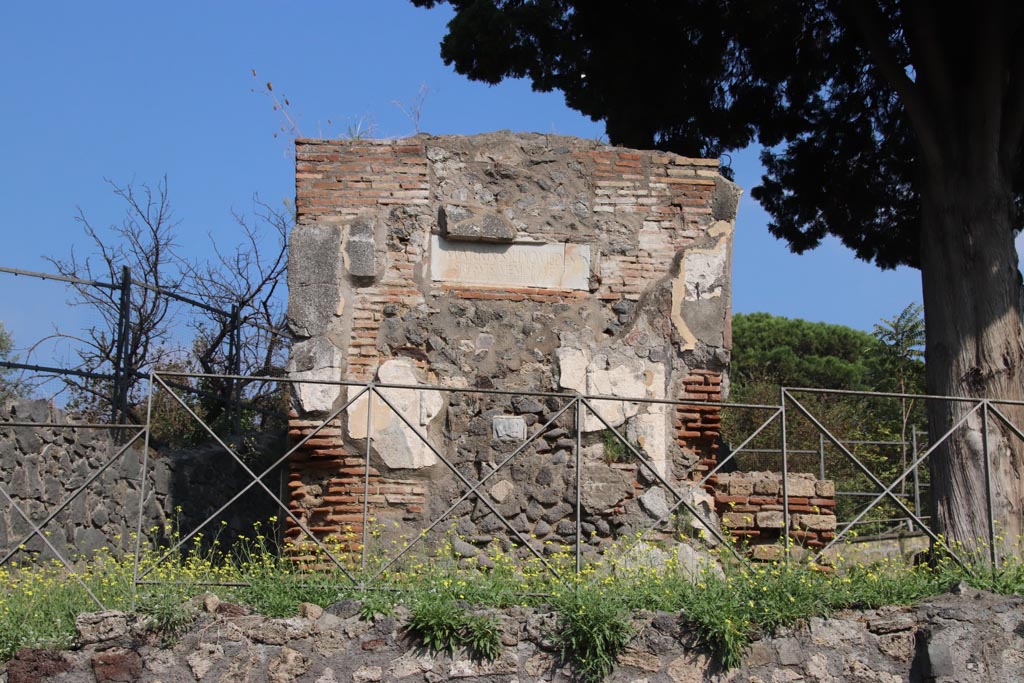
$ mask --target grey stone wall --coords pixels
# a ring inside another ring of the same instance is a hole
[[[33,529],[12,503],[39,526],[67,501],[68,505],[43,527],[48,542],[67,560],[106,547],[117,552],[133,552],[142,489],[143,439],[139,438],[115,458],[116,454],[139,430],[110,430],[84,427],[42,400],[21,400],[0,406],[0,485],[11,500],[0,494],[0,558],[6,556]],[[164,452],[151,449],[146,477],[142,530],[146,541],[166,540],[169,527],[183,533],[199,525],[246,484],[246,475],[218,445]],[[254,521],[266,521],[280,510],[265,492],[252,490],[214,519],[203,533],[208,542],[217,533],[228,543],[239,534],[251,534]],[[53,551],[36,535],[12,559],[21,563],[54,560]],[[264,437],[248,456],[254,469],[280,455],[281,434],[276,439]],[[42,427],[5,427],[2,422],[34,422],[58,425]],[[280,471],[267,477],[268,486],[279,495]],[[91,480],[84,490],[73,496],[74,492]]]
[[[448,680],[469,683],[510,683],[522,681],[572,682],[572,668],[559,660],[552,636],[557,616],[542,609],[514,608],[496,614],[502,626],[501,652],[494,662],[478,661],[465,652],[434,654],[421,650],[405,630],[405,612],[364,622],[358,617],[356,602],[341,603],[325,610],[305,604],[299,616],[279,620],[257,616],[208,596],[193,628],[173,648],[156,646],[139,619],[114,611],[80,616],[78,648],[64,652],[24,648],[5,666],[0,663],[0,683],[27,683],[41,680],[68,683],[140,680],[172,682],[215,681],[350,683],[440,683]],[[891,607],[861,612],[845,612],[828,619],[815,618],[803,626],[779,631],[754,642],[740,668],[723,672],[678,614],[637,613],[633,625],[636,636],[624,651],[607,683],[902,683],[1012,683],[1020,681],[1024,665],[1024,606],[1020,597],[999,596],[967,590],[964,594],[940,596],[913,608]]]

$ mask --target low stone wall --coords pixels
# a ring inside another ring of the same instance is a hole
[[[105,546],[122,550],[133,548],[132,534],[137,530],[143,451],[141,438],[99,475],[99,470],[121,449],[116,436],[109,430],[84,428],[74,424],[60,411],[52,409],[45,400],[13,402],[0,408],[0,421],[36,422],[68,425],[57,427],[6,427],[0,424],[0,485],[34,524],[40,524],[76,490],[98,473],[97,478],[43,529],[49,542],[67,559],[77,554],[86,554]],[[172,508],[169,496],[171,485],[169,468],[152,467],[148,473],[142,526],[147,530],[154,526],[163,527]],[[32,526],[0,495],[0,558],[16,547]],[[53,555],[38,537],[33,537],[14,559],[23,563],[39,558],[52,559]],[[138,430],[121,430],[120,437],[127,442]]]
[[[559,659],[553,635],[557,619],[552,612],[517,607],[497,614],[502,627],[501,650],[494,662],[479,662],[460,650],[451,655],[426,653],[405,630],[405,612],[364,622],[357,616],[358,603],[341,603],[326,610],[305,604],[299,616],[280,620],[248,615],[239,606],[222,603],[211,595],[193,628],[172,647],[160,647],[142,620],[117,612],[82,615],[78,620],[79,646],[71,651],[52,651],[24,648],[6,666],[0,663],[0,683],[162,681],[284,683],[289,680],[316,683],[438,683],[458,680],[466,683],[571,682],[573,670]],[[1024,600],[967,590],[958,595],[943,595],[912,608],[891,607],[861,612],[843,612],[830,619],[814,618],[801,627],[783,630],[753,643],[741,668],[723,672],[678,614],[638,613],[634,620],[635,637],[621,656],[608,683],[899,683],[903,681],[945,683],[1007,683],[1019,681],[1024,664]]]
[[[139,438],[108,466],[121,447],[139,433],[139,429],[113,430],[84,427],[42,400],[22,400],[0,405],[0,486],[35,525],[42,524],[58,507],[70,501],[43,529],[49,542],[67,560],[105,547],[122,552],[133,551],[142,490],[143,438]],[[142,525],[143,539],[153,541],[166,537],[168,525],[184,533],[198,526],[246,485],[246,475],[217,444],[165,452],[149,451]],[[255,488],[237,500],[203,531],[207,539],[218,534],[225,543],[240,534],[251,534],[254,522],[282,516],[280,509],[264,491]],[[0,559],[12,551],[32,528],[4,496],[0,494]],[[265,437],[249,452],[250,464],[258,470],[282,453],[283,435]],[[53,552],[35,535],[12,559],[22,563],[54,559]],[[272,473],[265,480],[272,491],[279,495],[281,472]],[[35,422],[58,425],[37,427],[5,427],[2,422]],[[89,481],[88,486],[72,498],[73,493]]]
[[[784,511],[787,498],[790,517],[789,536],[798,547],[813,550],[821,548],[834,538],[837,525],[835,514],[835,486],[831,480],[816,480],[812,474],[789,473],[786,483],[786,497],[783,496],[782,474],[769,472],[734,472],[715,475],[709,478],[708,489],[714,496],[715,509],[721,520],[722,526],[738,541],[749,548],[751,556],[758,560],[776,560],[781,558],[783,551],[781,540],[784,534]]]

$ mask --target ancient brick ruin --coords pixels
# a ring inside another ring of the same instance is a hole
[[[806,548],[812,551],[825,547],[834,537],[837,526],[835,512],[835,486],[833,481],[819,480],[812,474],[788,474],[786,496],[783,497],[781,474],[768,472],[733,472],[711,476],[709,491],[714,494],[714,506],[724,528],[741,544],[747,546],[751,557],[756,560],[772,561],[781,559],[784,551],[780,542],[785,528],[784,513],[789,512],[791,521],[788,535],[797,548]]]
[[[593,545],[653,521],[675,499],[610,436],[609,425],[627,436],[667,481],[682,485],[717,461],[720,415],[717,406],[670,406],[656,400],[720,401],[724,395],[730,344],[730,265],[734,218],[740,191],[717,171],[719,162],[617,148],[568,137],[500,133],[477,136],[346,141],[300,140],[296,143],[296,226],[291,237],[289,317],[294,339],[291,378],[306,381],[349,381],[434,386],[430,390],[380,389],[395,410],[379,399],[359,398],[301,448],[290,464],[291,509],[321,538],[350,536],[360,530],[364,502],[378,521],[416,531],[444,512],[471,484],[488,477],[480,491],[491,505],[470,496],[449,517],[463,536],[483,545],[506,529],[498,514],[532,542],[574,542],[577,476],[584,535]],[[296,385],[291,437],[300,439],[362,387],[312,383]],[[581,418],[581,453],[577,473],[574,413],[558,413],[575,394],[651,399],[650,403],[598,399]],[[543,433],[495,471],[528,438],[553,419]],[[471,393],[472,389],[523,392],[508,394]],[[363,461],[370,430],[370,467]],[[300,530],[292,525],[285,534],[296,541]],[[413,428],[427,436],[433,448],[422,443]]]

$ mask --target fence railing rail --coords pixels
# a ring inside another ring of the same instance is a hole
[[[110,408],[110,422],[124,420],[128,413],[132,383],[148,376],[148,368],[145,363],[140,367],[129,367],[126,361],[126,346],[132,323],[131,288],[143,289],[167,300],[177,302],[219,317],[226,326],[223,341],[228,372],[222,377],[229,378],[228,396],[203,395],[224,402],[234,424],[238,424],[237,415],[243,401],[237,382],[229,377],[241,378],[241,333],[243,329],[252,328],[278,337],[289,338],[287,332],[253,321],[242,321],[240,317],[241,304],[234,304],[228,310],[175,290],[162,287],[134,277],[129,266],[122,267],[120,280],[113,282],[81,278],[60,273],[43,272],[0,266],[0,274],[58,282],[83,287],[118,291],[116,318],[111,329],[113,354],[97,367],[69,367],[8,361],[0,361],[0,368],[25,371],[53,377],[63,376],[105,381],[110,383],[109,394],[106,398]],[[100,371],[102,366],[109,366],[109,371]]]
[[[41,517],[31,515],[8,489],[8,472],[0,472],[0,514],[6,509],[30,527],[28,532],[11,536],[13,545],[0,549],[0,567],[13,560],[31,539],[36,539],[72,574],[78,571],[72,559],[47,539],[47,528],[135,444],[142,443],[142,465],[139,476],[133,579],[136,587],[149,583],[154,566],[174,560],[186,545],[252,491],[268,497],[280,516],[301,532],[302,542],[314,545],[352,587],[369,588],[450,517],[462,503],[474,499],[498,518],[511,543],[524,549],[557,578],[566,579],[501,511],[483,486],[511,465],[551,426],[571,416],[574,531],[568,545],[573,546],[575,573],[584,569],[582,440],[585,420],[594,418],[629,454],[649,486],[659,486],[672,496],[668,509],[637,533],[630,546],[637,546],[682,510],[702,522],[709,536],[731,551],[737,562],[750,561],[694,503],[692,495],[746,454],[779,454],[784,521],[781,534],[787,563],[790,557],[789,532],[795,528],[789,506],[790,455],[798,453],[817,455],[823,463],[818,475],[827,474],[827,460],[843,462],[874,485],[875,491],[836,491],[836,495],[870,500],[850,519],[844,519],[828,543],[814,552],[815,561],[824,561],[830,550],[866,523],[906,523],[941,547],[945,545],[922,508],[921,492],[927,486],[914,478],[912,490],[900,492],[897,488],[913,476],[943,442],[962,429],[968,418],[978,413],[986,420],[1000,419],[1015,436],[1024,440],[1024,433],[999,410],[999,406],[1018,402],[953,397],[948,400],[969,402],[971,408],[932,443],[921,449],[915,432],[907,466],[883,478],[857,455],[857,447],[906,446],[902,441],[864,439],[844,441],[816,416],[805,395],[826,393],[820,390],[781,388],[779,404],[747,404],[506,389],[481,389],[446,386],[242,376],[152,371],[148,377],[144,424],[78,425],[64,421],[0,420],[0,428],[50,427],[64,429],[96,428],[126,430],[130,438],[116,447],[103,465]],[[214,511],[167,545],[156,563],[143,570],[139,561],[144,542],[144,507],[148,492],[154,397],[164,391],[217,446],[217,452],[243,472],[234,494],[216,502]],[[268,478],[309,442],[335,423],[358,400],[366,401],[366,437],[363,452],[362,538],[357,550],[359,571],[334,548],[329,547],[292,508]],[[440,514],[426,519],[410,543],[371,571],[367,571],[368,531],[371,514],[369,488],[375,410],[384,410],[414,434],[458,483],[460,489]],[[255,468],[240,454],[237,443],[217,430],[176,391],[190,379],[213,378],[276,382],[283,388],[307,383],[351,388],[346,397],[302,433],[302,437],[270,458],[262,467]],[[387,390],[402,390],[557,399],[562,404],[547,419],[538,421],[512,451],[503,455],[488,472],[478,477],[468,475],[448,459],[446,444],[437,445],[421,426],[414,424],[396,404]],[[722,411],[747,410],[758,413],[750,429],[710,470],[690,480],[672,480],[660,471],[644,448],[629,439],[624,428],[608,421],[597,405],[608,401],[675,406],[712,406]],[[820,436],[819,449],[790,449],[786,421],[798,418],[812,425]],[[998,565],[995,511],[988,505],[990,564]],[[753,446],[770,428],[777,429],[780,441],[778,450]],[[885,501],[899,516],[869,517]],[[889,398],[902,395],[867,392],[834,392]],[[967,567],[968,561],[953,548],[945,548],[952,558]],[[993,457],[986,439],[984,458]],[[986,481],[990,498],[992,482]]]

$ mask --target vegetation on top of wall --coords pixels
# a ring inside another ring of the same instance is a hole
[[[21,391],[16,378],[12,377],[12,373],[10,369],[0,367],[0,401],[4,401],[15,398],[20,395]],[[11,335],[0,320],[0,362],[16,362],[17,358],[12,356],[13,342]]]
[[[74,643],[76,615],[98,609],[87,594],[86,587],[109,609],[136,610],[151,615],[155,628],[170,640],[183,631],[197,612],[196,597],[210,590],[268,616],[293,616],[304,601],[324,606],[346,599],[361,599],[363,618],[393,611],[398,604],[408,609],[407,631],[428,648],[444,651],[463,647],[479,659],[494,659],[501,650],[499,622],[488,609],[514,606],[550,606],[557,614],[556,632],[549,634],[582,682],[595,683],[608,674],[635,631],[630,618],[634,610],[655,610],[678,613],[726,668],[739,665],[753,636],[843,608],[864,608],[909,603],[943,592],[959,582],[998,592],[1024,594],[1024,565],[1017,556],[994,573],[980,557],[965,570],[946,556],[935,556],[930,564],[911,567],[894,562],[866,566],[850,564],[832,572],[804,563],[746,565],[724,559],[720,568],[711,562],[696,570],[672,556],[665,562],[637,562],[643,546],[613,551],[574,575],[572,555],[567,551],[551,554],[547,560],[564,578],[555,578],[538,559],[519,560],[496,545],[489,552],[489,567],[457,557],[450,542],[388,570],[372,584],[389,590],[365,592],[338,571],[305,571],[301,565],[282,556],[258,527],[252,537],[223,552],[215,539],[159,563],[163,550],[152,546],[143,552],[139,569],[147,582],[133,590],[133,559],[104,550],[80,562],[77,579],[60,566],[28,567],[12,563],[0,569],[0,660],[7,659],[21,646],[69,647]],[[385,556],[372,556],[365,567],[353,556],[345,567],[358,579],[372,576]]]

